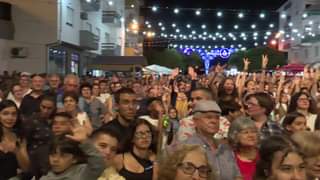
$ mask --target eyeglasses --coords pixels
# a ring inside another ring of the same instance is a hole
[[[136,132],[135,135],[136,138],[145,138],[143,137],[148,138],[152,136],[152,133],[149,131],[144,131],[146,132]]]
[[[211,169],[207,166],[204,165],[199,167],[196,167],[193,163],[189,162],[185,162],[183,163],[179,163],[178,166],[184,173],[188,175],[193,175],[197,169],[198,171],[198,173],[201,178],[208,178],[211,172]]]

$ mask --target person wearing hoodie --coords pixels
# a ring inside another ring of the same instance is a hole
[[[59,136],[54,139],[52,143],[50,148],[49,159],[50,166],[51,168],[48,174],[40,178],[40,180],[95,180],[101,175],[105,168],[105,164],[104,160],[102,156],[94,146],[92,142],[88,138],[92,131],[92,127],[85,122],[82,126],[78,124],[73,127],[71,135]]]

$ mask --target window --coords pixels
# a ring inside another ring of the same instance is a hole
[[[110,34],[109,33],[105,33],[105,40],[108,44],[110,41]]]
[[[74,9],[68,6],[67,7],[66,22],[67,25],[72,26],[73,26],[74,16]]]
[[[316,46],[315,49],[315,57],[318,57],[319,55],[319,46]]]
[[[92,25],[88,22],[86,22],[86,29],[91,32],[92,32]]]
[[[100,34],[101,32],[99,28],[96,28],[96,34],[100,40]]]
[[[304,50],[305,58],[309,58],[309,53],[308,49],[306,49]]]

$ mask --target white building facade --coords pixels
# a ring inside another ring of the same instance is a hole
[[[285,3],[278,9],[279,13],[279,26],[280,32],[279,45],[279,49],[283,51],[287,51],[288,55],[289,63],[303,63],[303,64],[319,62],[320,60],[320,0],[289,0]]]
[[[87,64],[98,55],[106,55],[119,56],[124,55],[125,39],[125,28],[124,24],[125,8],[125,0],[0,0],[0,3],[7,3],[11,5],[11,21],[14,27],[13,36],[9,38],[5,36],[1,37],[1,29],[0,32],[0,70],[37,72],[58,73],[64,74],[68,73],[85,74]]]

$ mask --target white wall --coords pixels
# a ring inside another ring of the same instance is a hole
[[[52,43],[57,41],[57,31],[56,27],[57,21],[57,5],[55,0],[0,0],[12,4],[12,20],[14,24],[15,29],[14,40],[10,41],[0,40],[0,59],[1,69],[12,71],[17,70],[17,71],[42,72],[46,72],[46,44]],[[17,59],[11,58],[10,52],[12,47],[24,47],[28,49],[28,56],[23,59]]]
[[[99,11],[93,12],[88,12],[88,20],[80,20],[80,13],[85,11],[82,10],[80,0],[58,0],[58,2],[62,4],[61,19],[61,40],[75,45],[79,46],[79,30],[88,30],[87,23],[89,23],[93,26],[91,32],[97,35],[96,27],[100,29],[100,44],[106,42],[105,33],[109,33],[111,42],[115,42],[123,47],[124,50],[124,25],[120,28],[119,28],[112,24],[106,24],[102,23],[102,10],[112,10],[116,9],[123,14],[125,5],[124,0],[113,0],[114,4],[111,6],[108,5],[108,1],[104,0],[101,1],[101,7]],[[66,24],[67,20],[67,7],[69,6],[74,10],[73,23],[72,27]],[[92,51],[99,54],[101,53],[101,46],[98,51]],[[57,24],[60,26],[60,23]],[[60,8],[61,6],[57,6]]]

